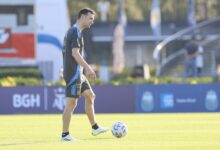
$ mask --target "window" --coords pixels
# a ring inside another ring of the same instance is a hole
[[[22,8],[18,8],[17,11],[17,25],[27,25],[28,23],[28,15],[26,9]]]

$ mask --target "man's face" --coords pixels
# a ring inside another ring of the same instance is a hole
[[[90,28],[93,23],[94,23],[94,19],[95,15],[90,13],[88,13],[88,14],[83,16],[84,20],[84,27],[86,28]]]

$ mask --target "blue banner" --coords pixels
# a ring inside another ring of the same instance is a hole
[[[95,106],[96,113],[152,113],[175,112],[220,112],[220,84],[198,84],[194,85],[188,84],[177,84],[155,85],[148,84],[146,85],[139,85],[117,86],[103,85],[105,86],[94,86],[93,89],[96,95]],[[61,86],[56,86],[48,87],[44,86],[34,87],[0,87],[0,114],[35,114],[62,113],[64,109],[65,105],[65,88]],[[78,102],[77,107],[75,111],[77,113],[84,113],[84,99],[81,97]]]
[[[140,85],[136,87],[136,112],[219,112],[220,110],[219,102],[220,94],[220,84],[199,84],[195,85],[185,84],[171,84],[167,85]]]
[[[66,100],[65,93],[65,87],[61,86],[53,86],[49,87],[45,86],[38,86],[34,87],[32,86],[28,87],[24,86],[22,87],[0,87],[0,114],[37,114],[58,113],[62,113],[64,109]],[[131,86],[113,86],[108,85],[104,86],[94,86],[93,89],[96,95],[95,104],[95,109],[96,113],[135,113],[135,107],[134,103],[135,97],[135,86],[129,85]],[[84,113],[84,100],[81,96],[78,101],[77,107],[75,111],[77,113]]]

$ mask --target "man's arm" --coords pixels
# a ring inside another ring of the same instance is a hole
[[[95,73],[91,67],[89,65],[80,54],[79,52],[79,48],[73,48],[72,51],[72,55],[74,59],[75,59],[77,63],[85,69],[85,73],[87,77],[88,76],[90,78],[94,79],[96,78],[96,74]]]

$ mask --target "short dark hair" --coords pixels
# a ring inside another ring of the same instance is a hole
[[[191,40],[198,40],[198,39],[197,35],[193,34],[191,37]]]
[[[95,15],[95,11],[90,8],[84,8],[80,10],[78,14],[78,20],[81,16],[82,15],[88,15],[86,14],[90,13]]]

